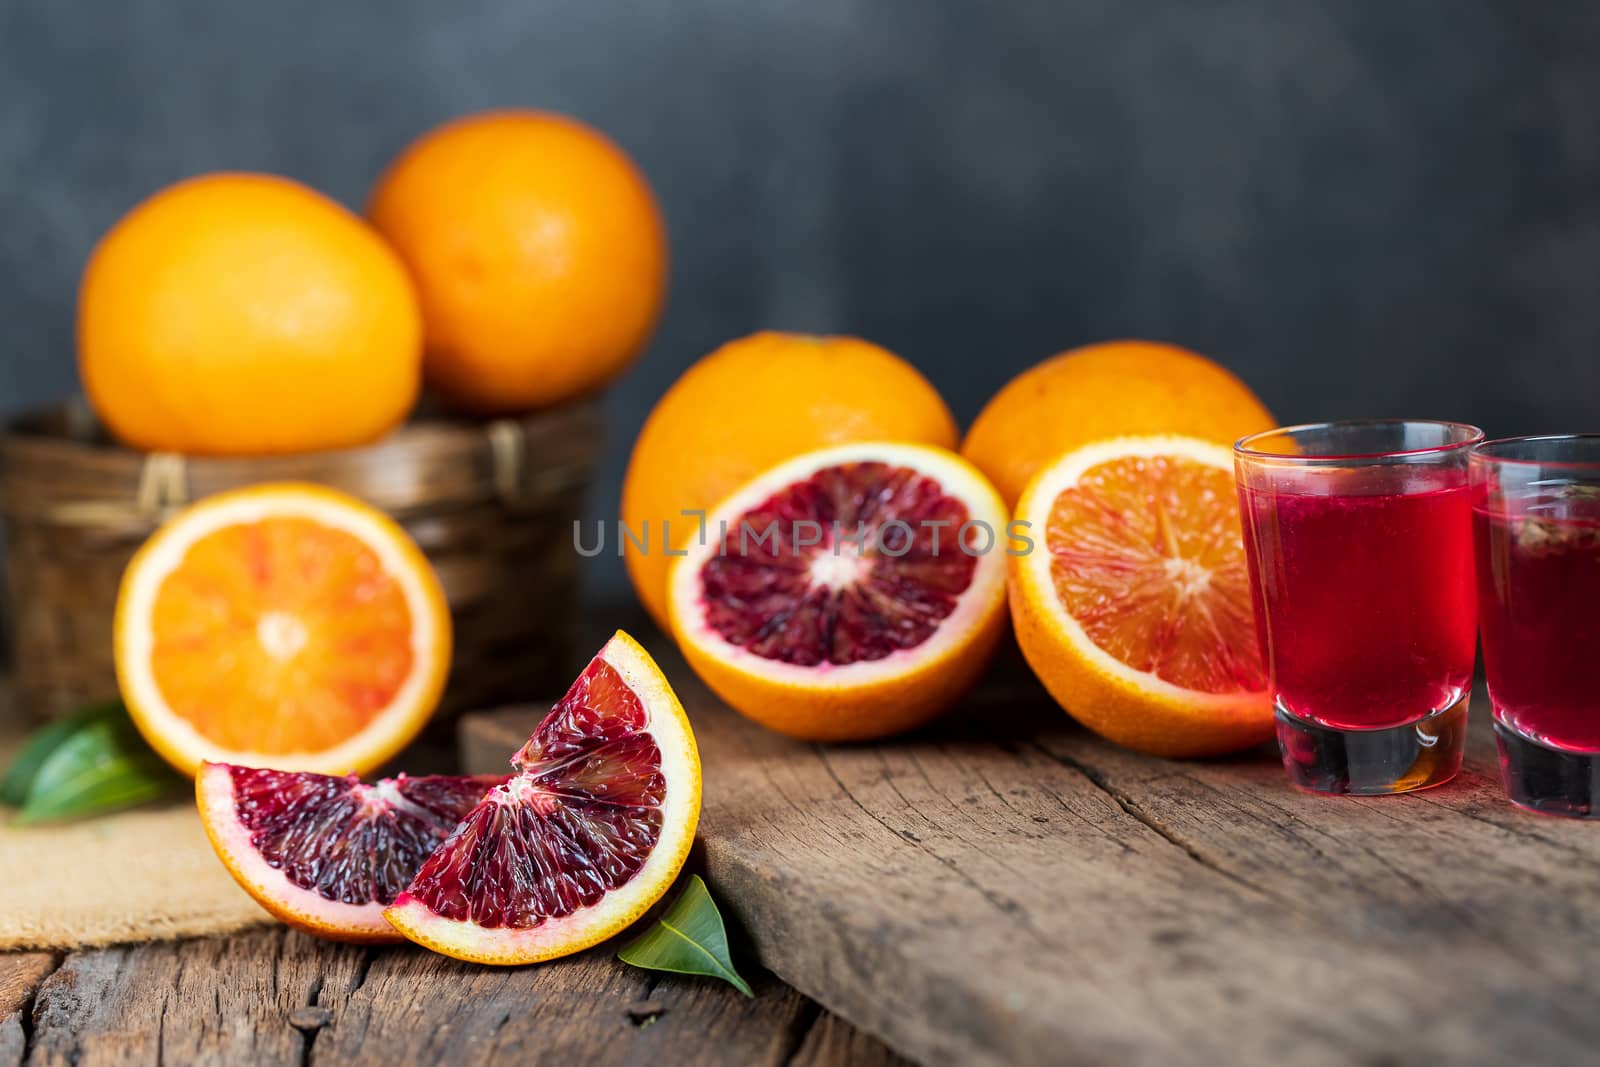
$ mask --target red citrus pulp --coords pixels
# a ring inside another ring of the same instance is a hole
[[[866,740],[918,726],[954,702],[986,665],[1004,628],[1006,509],[991,485],[968,462],[943,449],[913,444],[863,443],[816,450],[767,470],[708,512],[705,537],[675,562],[668,582],[672,627],[690,663],[711,688],[742,713],[780,732],[808,740]]]
[[[511,761],[517,772],[502,785],[490,790],[425,862],[385,915],[407,938],[447,955],[475,962],[513,965],[564,956],[604,940],[628,926],[661,897],[680,871],[692,841],[700,807],[700,764],[694,739],[680,703],[650,656],[629,636],[619,631],[591,662]]]
[[[208,837],[224,864],[239,884],[272,915],[309,932],[337,940],[375,942],[403,940],[382,915],[425,859],[488,790],[506,781],[505,776],[401,776],[363,785],[354,774],[341,777],[206,762],[196,779],[197,803]]]

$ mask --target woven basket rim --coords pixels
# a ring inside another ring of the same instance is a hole
[[[423,412],[380,441],[354,448],[264,457],[181,456],[173,453],[142,453],[111,440],[79,399],[22,412],[0,425],[0,514],[59,520],[70,526],[142,522],[203,496],[229,488],[265,481],[309,480],[346,490],[390,512],[409,512],[474,503],[497,496],[512,504],[526,504],[589,483],[601,445],[600,405],[593,396],[551,409],[483,421]]]

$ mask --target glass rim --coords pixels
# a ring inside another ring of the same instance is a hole
[[[1600,447],[1600,433],[1571,433],[1567,434],[1543,434],[1505,437],[1479,441],[1472,446],[1470,458],[1498,465],[1538,467],[1589,471],[1600,470],[1600,456],[1593,460],[1571,460],[1513,457],[1496,454],[1496,449],[1510,446],[1573,442],[1590,442]]]
[[[1257,432],[1239,439],[1232,447],[1236,458],[1270,461],[1304,465],[1390,459],[1406,459],[1473,449],[1484,442],[1486,435],[1482,429],[1471,424],[1449,420],[1394,418],[1333,420],[1297,424]],[[1362,428],[1395,427],[1400,426],[1424,426],[1446,428],[1465,432],[1461,440],[1427,447],[1370,452],[1300,454],[1269,452],[1251,446],[1255,443],[1277,435],[1290,436],[1304,432]]]

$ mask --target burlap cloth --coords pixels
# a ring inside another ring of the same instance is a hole
[[[224,933],[273,920],[234,882],[211,849],[191,799],[180,796],[169,803],[58,826],[13,827],[9,810],[0,815],[0,950],[28,948],[66,948]],[[21,737],[0,721],[0,767],[5,766]]]

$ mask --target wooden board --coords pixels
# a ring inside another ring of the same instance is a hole
[[[757,998],[748,1000],[724,985],[628,969],[600,950],[535,968],[499,969],[462,964],[412,947],[364,948],[320,942],[278,926],[231,938],[162,943],[59,954],[0,955],[0,1065],[284,1064],[366,1064],[383,1067],[413,1064],[696,1064],[896,1067],[904,1062],[873,1040],[765,974],[754,974]]]
[[[934,1064],[1107,1063],[1326,1064],[1440,1061],[1462,1064],[1593,1062],[1600,1051],[1600,827],[1517,812],[1501,793],[1480,693],[1467,770],[1450,786],[1411,796],[1362,799],[1307,796],[1290,788],[1272,751],[1205,763],[1147,758],[1103,742],[1072,724],[1022,672],[1003,670],[938,727],[897,743],[867,746],[810,746],[772,735],[729,711],[695,680],[675,654],[661,654],[698,733],[706,772],[700,857],[714,892],[752,936],[762,963],[799,989],[910,1057]],[[539,714],[514,708],[466,724],[463,757],[474,770],[497,769],[526,736]]]

